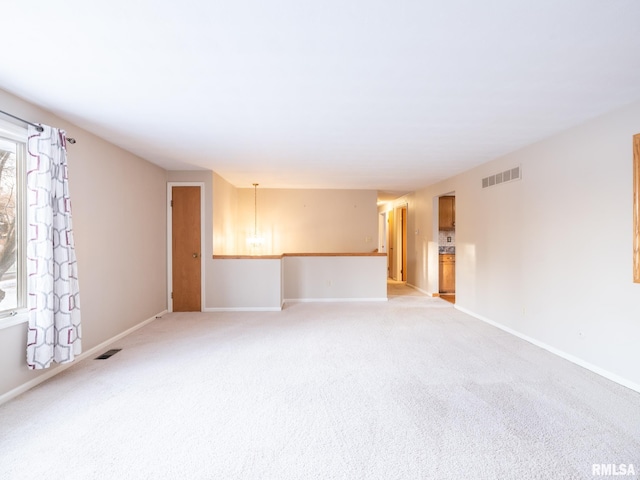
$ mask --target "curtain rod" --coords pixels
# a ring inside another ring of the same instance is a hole
[[[43,127],[37,124],[28,121],[9,113],[2,110],[0,110],[0,114],[3,114],[24,123],[32,126],[36,128],[37,131],[42,132],[44,131]],[[73,138],[67,137],[67,142],[71,144],[75,144],[76,140]]]
[[[39,131],[41,132],[44,130],[41,126],[28,121],[16,116],[4,111],[0,110],[0,113],[15,119],[24,123],[30,125],[34,127]]]

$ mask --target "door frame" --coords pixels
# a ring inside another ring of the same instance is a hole
[[[388,236],[387,231],[388,227],[387,218],[387,211],[379,213],[379,222],[378,245],[378,253],[387,253],[387,248]]]
[[[440,221],[439,217],[440,209],[440,198],[442,197],[449,196],[456,197],[456,190],[452,191],[435,196],[432,200],[433,216],[432,214],[434,238],[439,240],[434,243],[436,243],[436,265],[438,265],[438,269],[433,269],[437,272],[435,286],[436,288],[433,296],[440,296],[440,258],[439,247]],[[455,273],[457,270],[457,261],[454,267],[454,292],[456,288],[456,278]]]
[[[205,251],[205,221],[204,182],[167,182],[167,283],[167,310],[173,313],[173,300],[171,296],[173,285],[172,238],[173,240],[172,220],[172,209],[171,204],[173,187],[184,187],[195,186],[200,188],[200,228],[201,238],[200,242],[201,292],[201,311],[204,311],[205,301],[205,267],[204,263]]]
[[[402,225],[401,226],[401,243],[402,247],[401,258],[401,270],[400,275],[401,281],[406,282],[408,278],[407,272],[408,264],[407,260],[408,240],[407,231],[408,233],[408,205],[406,205],[401,208]]]
[[[395,221],[392,227],[392,232],[394,244],[393,261],[393,271],[390,277],[397,281],[406,281],[408,274],[405,267],[406,257],[408,246],[408,236],[408,228],[409,206],[407,201],[395,204],[392,210]],[[403,217],[403,210],[405,213]]]

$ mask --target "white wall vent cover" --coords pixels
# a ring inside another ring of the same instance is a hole
[[[504,183],[515,181],[521,179],[521,171],[520,166],[515,167],[482,179],[482,188],[486,188]]]

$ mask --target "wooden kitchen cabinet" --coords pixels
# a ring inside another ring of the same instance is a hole
[[[439,230],[451,230],[455,229],[455,196],[443,196],[439,198]]]
[[[439,293],[455,293],[455,255],[451,254],[441,254],[439,257]]]

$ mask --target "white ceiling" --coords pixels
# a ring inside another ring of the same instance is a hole
[[[167,169],[211,168],[238,187],[250,187],[255,181],[268,188],[352,188],[402,192],[424,187],[640,98],[640,0],[325,0],[312,2],[296,0],[111,0],[98,3],[85,0],[10,0],[1,6],[0,87],[43,107]]]

